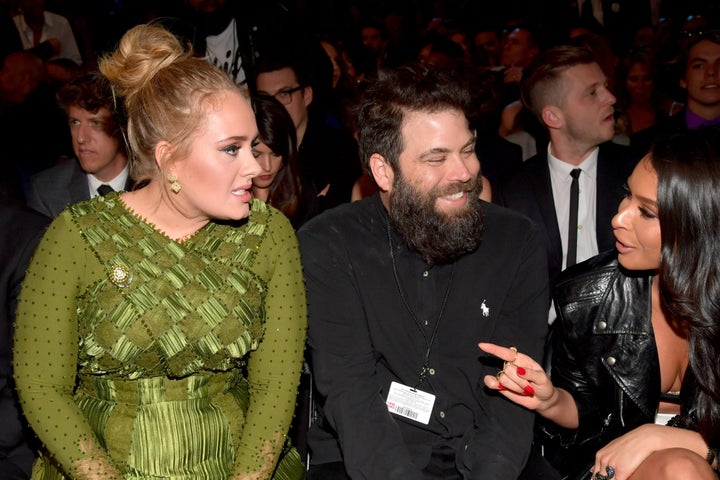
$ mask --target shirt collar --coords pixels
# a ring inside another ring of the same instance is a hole
[[[702,126],[720,124],[720,116],[713,119],[706,119],[702,117],[694,112],[689,109],[691,108],[685,108],[685,115],[686,123],[688,130],[693,130],[698,128]]]
[[[396,246],[407,245],[403,238],[395,229],[392,225],[388,211],[383,202],[379,192],[376,192],[372,195],[375,199],[376,211],[382,223],[382,230],[387,233],[387,226],[390,225],[390,236],[394,245]]]
[[[14,18],[18,21],[16,23],[19,31],[24,32],[24,31],[29,29],[29,28],[26,22],[23,14],[19,14]]]
[[[49,16],[47,11],[46,10],[43,14],[44,18],[44,25],[49,27],[53,27],[55,23],[55,19],[50,14]]]
[[[580,168],[590,179],[594,179],[596,174],[599,150],[599,146],[594,148],[581,164],[575,166],[559,159],[552,155],[550,142],[547,147],[548,166],[552,175],[558,176],[558,178],[567,178],[567,181],[570,181],[570,172],[576,168]]]
[[[88,187],[92,197],[97,195],[97,189],[100,185],[107,184],[111,186],[116,191],[120,191],[125,190],[129,173],[129,161],[125,166],[125,167],[116,177],[109,181],[104,182],[99,180],[93,175],[89,173],[87,175],[88,183]]]
[[[44,11],[46,12],[43,12],[43,17],[44,27],[51,27],[53,26],[55,22],[52,16],[48,15],[48,11]],[[23,28],[29,29],[30,28],[27,23],[25,19],[23,14],[22,13],[18,15],[18,16],[20,20],[20,26]]]

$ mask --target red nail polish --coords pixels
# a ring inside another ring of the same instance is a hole
[[[517,374],[520,375],[524,375],[526,374],[526,370],[522,367],[517,366]]]
[[[529,385],[528,385],[523,388],[523,389],[525,393],[529,396],[534,395],[535,393],[533,388]]]
[[[497,390],[506,390],[506,388],[501,384],[499,384],[497,388],[499,389]]]

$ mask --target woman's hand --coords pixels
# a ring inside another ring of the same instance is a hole
[[[92,440],[81,441],[80,448],[85,457],[75,462],[74,466],[76,470],[77,477],[86,480],[120,480],[123,476],[117,472],[108,457],[105,449],[99,446],[98,441]]]
[[[694,431],[654,424],[646,424],[632,430],[610,442],[596,453],[595,464],[590,471],[606,476],[606,467],[611,466],[615,473],[614,480],[627,480],[646,459],[654,452],[678,447],[693,451],[702,457],[701,452],[707,452],[707,446],[698,433]]]
[[[567,391],[554,386],[542,367],[530,357],[518,351],[512,347],[508,348],[489,343],[479,343],[480,349],[505,361],[503,370],[499,371],[495,376],[487,375],[484,379],[485,386],[499,391],[503,396],[517,404],[534,411],[564,428],[573,429],[578,428],[578,413],[575,401]]]
[[[496,376],[486,375],[483,381],[487,387],[497,390],[508,399],[528,409],[538,411],[547,410],[553,403],[557,394],[556,390],[541,365],[528,356],[512,348],[508,348],[489,343],[479,343],[480,349],[505,361],[504,367]]]

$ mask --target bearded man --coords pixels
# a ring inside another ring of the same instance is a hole
[[[359,142],[362,158],[380,190],[376,195],[326,211],[303,226],[298,233],[306,276],[309,308],[309,348],[318,396],[318,416],[308,435],[311,457],[310,479],[517,479],[529,458],[534,415],[483,388],[483,375],[499,373],[504,368],[479,352],[477,342],[486,341],[514,347],[540,361],[547,329],[546,315],[548,310],[546,259],[537,227],[523,216],[480,200],[480,166],[474,150],[475,134],[469,129],[466,108],[470,103],[468,93],[445,74],[420,67],[407,67],[383,73],[367,90],[359,113]]]

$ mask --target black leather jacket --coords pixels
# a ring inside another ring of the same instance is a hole
[[[577,474],[586,472],[597,450],[613,439],[642,424],[653,422],[660,399],[661,386],[659,360],[651,322],[651,274],[628,272],[618,265],[615,250],[598,255],[563,272],[554,291],[555,308],[558,314],[552,328],[552,353],[551,376],[553,383],[571,393],[577,404],[579,415],[579,429],[571,431],[562,429],[546,421],[541,423],[546,456],[567,478],[580,478]]]

